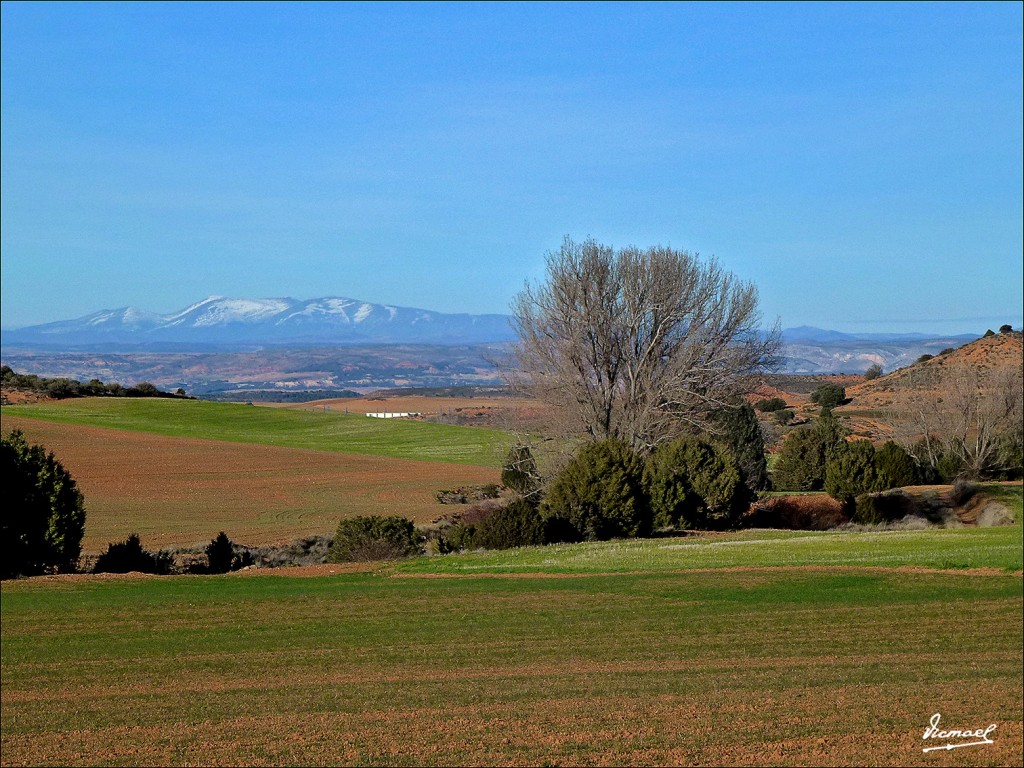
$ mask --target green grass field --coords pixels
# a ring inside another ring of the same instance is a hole
[[[87,425],[163,435],[412,459],[499,467],[511,437],[497,430],[461,427],[394,419],[375,419],[364,416],[256,407],[242,404],[166,399],[85,398],[16,406],[4,406],[3,413],[67,424]]]
[[[418,559],[339,575],[298,578],[285,571],[253,576],[136,578],[58,577],[4,583],[0,589],[2,621],[0,712],[3,764],[474,764],[1015,765],[1024,757],[1024,596],[1022,588],[1021,488],[992,486],[1017,511],[1018,525],[1000,529],[830,534],[764,532],[530,549]],[[936,711],[952,726],[997,726],[991,745],[926,755],[922,733]]]
[[[385,572],[310,578],[279,576],[183,577],[6,583],[2,586],[2,764],[561,764],[799,764],[850,765],[1013,764],[1021,758],[1022,601],[1020,576],[875,571],[825,572],[766,570],[522,578],[418,578]],[[958,753],[954,762],[923,755],[921,733],[935,711],[960,724],[998,724],[993,745]]]

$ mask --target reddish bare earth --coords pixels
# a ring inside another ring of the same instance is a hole
[[[82,553],[99,553],[109,543],[137,532],[149,549],[207,543],[222,529],[235,541],[249,545],[280,543],[316,533],[333,533],[341,517],[363,514],[395,514],[426,524],[447,509],[433,498],[436,489],[498,482],[499,471],[492,468],[171,437],[92,427],[64,425],[4,414],[2,430],[21,429],[30,442],[42,444],[55,453],[73,475],[86,499],[87,521]]]
[[[847,387],[847,395],[852,402],[836,411],[841,414],[842,409],[886,408],[899,405],[899,397],[912,391],[915,397],[938,397],[938,391],[949,370],[961,366],[968,366],[983,373],[1005,367],[1021,369],[1024,365],[1024,336],[1020,333],[1006,333],[979,339],[953,351],[893,372],[879,378]]]

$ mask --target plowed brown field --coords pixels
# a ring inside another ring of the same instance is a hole
[[[462,485],[498,482],[500,473],[493,468],[171,437],[101,428],[58,424],[4,414],[2,430],[22,429],[30,443],[42,443],[69,469],[85,496],[87,516],[83,553],[98,553],[109,543],[136,531],[149,549],[206,543],[222,530],[241,544],[256,545],[286,542],[305,535],[333,532],[340,517],[364,514],[396,514],[427,523],[447,510],[434,499],[435,490]]]

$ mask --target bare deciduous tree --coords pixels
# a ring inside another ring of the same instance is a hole
[[[939,378],[933,373],[928,383],[935,397],[922,397],[911,378],[910,394],[902,397],[888,416],[896,435],[907,447],[923,438],[927,460],[935,467],[942,453],[953,455],[968,476],[979,477],[990,471],[1004,468],[996,466],[996,458],[1001,440],[1015,437],[1019,441],[1022,428],[1022,401],[1024,397],[1024,375],[1019,365],[1003,364],[987,370],[967,363],[944,366]]]
[[[644,450],[678,434],[686,424],[713,431],[710,412],[729,403],[737,393],[750,389],[755,376],[774,366],[779,343],[778,323],[766,333],[760,326],[757,289],[720,267],[717,262],[666,247],[626,248],[618,251],[590,240],[577,244],[567,237],[558,251],[547,254],[547,281],[535,286],[527,285],[513,303],[513,318],[519,337],[516,353],[520,384],[538,399],[551,404],[594,439],[616,437]]]

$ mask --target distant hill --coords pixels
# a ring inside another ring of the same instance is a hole
[[[385,343],[471,344],[507,341],[513,336],[508,316],[497,314],[455,314],[378,304],[342,297],[328,297],[306,300],[287,298],[242,299],[210,297],[179,311],[163,315],[132,307],[98,311],[80,318],[4,331],[0,334],[3,344],[53,349],[136,347],[168,349],[167,344],[182,348],[236,347],[247,345],[331,345]]]
[[[492,361],[495,345],[505,345],[515,337],[508,314],[457,314],[379,304],[339,296],[314,299],[270,298],[257,299],[210,297],[174,313],[160,314],[133,307],[98,311],[80,318],[2,331],[2,362],[22,373],[87,380],[94,377],[129,384],[142,380],[200,391],[217,391],[227,382],[262,388],[364,388],[368,386],[447,386],[492,383],[500,379]],[[783,330],[782,374],[861,374],[874,363],[889,371],[910,365],[919,356],[961,346],[976,336],[882,333],[856,334],[805,326]],[[439,349],[444,346],[475,348],[471,352]],[[406,347],[396,360],[394,345]]]

